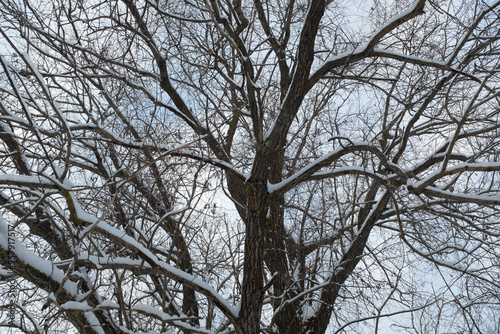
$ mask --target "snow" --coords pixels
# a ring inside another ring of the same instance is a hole
[[[203,329],[199,327],[195,327],[183,322],[179,321],[173,321],[173,323],[179,327],[187,329],[197,333],[214,334],[215,334],[215,332],[210,330]]]
[[[98,268],[102,268],[103,266],[110,265],[121,266],[119,265],[130,267],[144,267],[148,268],[150,266],[142,260],[136,260],[124,257],[117,257],[105,256],[107,255],[102,256],[88,255],[84,255],[78,256],[78,259],[87,261],[93,264]]]
[[[104,300],[106,301],[102,301],[99,305],[96,306],[99,308],[115,308],[117,309],[121,307],[116,303],[109,300]]]
[[[7,277],[12,275],[13,273],[12,271],[4,269],[4,268],[0,266],[0,276],[7,276]]]
[[[317,301],[314,301],[310,304],[312,305],[309,305],[306,303],[305,302],[302,308],[303,316],[304,321],[308,321],[306,320],[315,316],[318,309],[319,309]]]
[[[371,39],[376,35],[386,28],[391,24],[396,21],[402,18],[407,15],[411,14],[417,7],[420,4],[418,3],[422,0],[418,0],[414,2],[412,6],[411,6],[406,10],[401,12],[397,15],[393,17],[380,27],[378,31],[374,34],[373,34]]]
[[[346,59],[350,57],[361,53],[366,52],[372,41],[376,38],[388,27],[394,22],[412,13],[417,7],[420,1],[420,0],[414,2],[412,6],[411,6],[406,10],[393,17],[389,20],[383,25],[374,33],[371,36],[366,42],[362,43],[357,47],[330,57],[317,67],[317,70],[311,73],[309,77],[310,78],[314,77],[318,71],[319,71],[329,64],[345,58]],[[445,62],[430,61],[437,64],[444,65]],[[378,49],[378,52],[384,52],[389,53],[392,51],[389,51]],[[415,57],[414,60],[418,59],[421,60],[422,58]],[[409,59],[412,56],[408,56]],[[394,53],[396,55],[400,54]]]
[[[444,190],[439,188],[435,186],[427,186],[422,189],[418,189],[417,185],[421,187],[421,183],[408,179],[406,184],[408,188],[412,188],[416,189],[420,192],[428,191],[429,195],[433,196],[452,200],[462,202],[480,203],[484,205],[500,205],[500,194],[483,195],[473,194],[456,193]]]
[[[330,157],[336,153],[340,152],[343,148],[339,148],[317,159],[316,159],[309,164],[298,171],[288,178],[278,183],[272,184],[268,181],[268,192],[271,193],[276,191],[284,187],[289,183],[295,180],[315,166],[326,160]]]
[[[52,180],[42,175],[34,176],[23,175],[9,174],[0,175],[0,184],[17,184],[23,186],[36,186],[48,188],[64,188],[62,184],[56,183]]]
[[[18,239],[12,236],[8,237],[8,227],[0,214],[0,247],[5,250],[9,249],[9,240],[10,242],[12,251],[19,260],[50,278],[51,280],[62,284],[66,277],[65,273],[56,267],[51,261],[43,259],[36,254],[27,249]],[[67,280],[65,281],[63,288],[70,294],[74,296],[78,295],[78,288],[77,283]],[[12,244],[12,240],[14,240],[14,244]]]
[[[63,177],[64,173],[64,168],[60,168],[60,167],[54,164],[53,169],[54,167],[55,176],[57,179],[61,179]]]
[[[9,126],[6,126],[8,125],[1,121],[0,122],[0,128],[2,131],[3,132],[9,134],[13,136],[14,135]]]
[[[85,316],[87,319],[87,320],[95,331],[100,334],[106,334],[101,326],[99,321],[95,315],[91,312],[84,312]]]
[[[136,240],[128,235],[123,230],[113,227],[105,222],[90,214],[84,212],[80,205],[75,200],[75,209],[77,218],[84,221],[91,226],[86,228],[96,228],[116,238],[138,250],[159,267],[163,269],[180,280],[190,282],[205,291],[207,295],[211,296],[221,304],[237,319],[238,314],[237,310],[212,287],[212,286],[198,278],[159,260],[152,252]],[[124,263],[132,264],[134,261],[127,259],[123,259]]]
[[[7,115],[2,115],[1,119],[7,121],[11,123],[16,123],[20,124],[24,126],[29,126],[29,125],[25,119],[15,115],[9,114],[11,115],[5,116]],[[4,131],[8,133],[13,134],[13,132],[11,131],[9,126],[7,126],[7,127]],[[2,100],[0,98],[0,104],[2,104]],[[5,127],[5,123],[1,122],[0,123],[2,123]]]
[[[325,61],[318,66],[317,70],[311,73],[309,77],[309,79],[315,75],[317,71],[328,65],[330,63],[332,63],[344,58],[347,58],[354,54],[355,54],[355,50],[353,49],[346,51],[333,56],[328,57]]]
[[[335,174],[339,174],[351,172],[356,173],[371,174],[375,177],[381,178],[385,178],[387,176],[377,173],[375,170],[362,167],[354,166],[345,166],[343,167],[335,168],[330,170],[314,173],[313,176],[318,176]]]
[[[367,48],[368,48],[369,44],[370,43],[367,42],[363,43],[356,47],[352,53],[357,54],[364,52]]]
[[[166,263],[157,261],[160,266],[167,271],[178,277],[184,279],[182,280],[188,281],[196,285],[209,293],[213,297],[219,301],[236,319],[237,319],[239,310],[233,306],[215,290],[212,286],[198,278],[195,277],[189,274]]]
[[[423,179],[418,181],[408,180],[407,185],[417,189],[424,188],[426,186],[431,184],[442,176],[451,174],[458,173],[465,171],[483,171],[500,170],[500,162],[481,162],[477,163],[461,163],[450,167],[443,171],[441,169],[437,169],[430,173]],[[434,188],[439,189],[438,186]]]
[[[446,62],[444,61],[436,60],[434,59],[424,58],[416,56],[404,54],[397,52],[389,50],[374,48],[374,52],[378,53],[382,53],[391,56],[391,55],[395,57],[396,58],[403,58],[409,60],[407,61],[411,61],[428,64],[429,65],[446,66]]]
[[[59,306],[63,309],[70,310],[88,311],[92,309],[88,304],[88,302],[87,301],[79,302],[73,301],[69,301]]]
[[[229,169],[234,171],[236,173],[243,176],[244,177],[248,177],[250,176],[246,174],[239,170],[232,164],[228,162],[215,158],[209,158],[209,160],[213,162],[215,164],[221,165]]]
[[[138,311],[156,316],[157,317],[163,321],[181,320],[185,317],[173,317],[168,315],[156,308],[149,305],[143,304],[138,304],[131,307],[132,310]]]
[[[291,182],[292,182],[316,166],[321,163],[344,150],[344,147],[340,147],[326,154],[321,157],[314,160],[310,163],[291,176],[280,182],[273,184],[268,181],[268,192],[272,193],[281,189]],[[354,167],[344,167],[333,170],[338,172],[345,171],[351,171],[357,169]],[[350,146],[363,146],[368,145],[368,143],[362,142],[352,142]],[[368,172],[364,169],[360,169],[362,172]],[[332,171],[327,172],[332,174]]]
[[[234,306],[234,310],[236,314],[240,314],[239,313],[241,310],[241,302],[239,302]]]
[[[388,195],[389,190],[385,190],[374,203],[373,206],[374,209],[371,210],[368,215],[365,219],[362,225],[358,229],[355,234],[356,238],[357,237],[362,233],[366,226],[367,222],[369,222],[372,218],[376,211],[376,209],[380,204],[383,198],[387,195]],[[350,243],[352,244],[354,241]]]

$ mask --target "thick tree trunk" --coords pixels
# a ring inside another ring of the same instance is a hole
[[[267,181],[262,179],[254,181],[249,179],[247,186],[248,205],[247,210],[245,247],[244,270],[242,289],[241,311],[239,320],[242,333],[259,333],[263,298],[263,257],[265,244],[264,241],[264,233],[268,208],[266,203],[268,194],[267,189]]]
[[[296,309],[296,303],[290,303],[283,307],[283,301],[292,298],[296,295],[296,291],[290,289],[292,282],[289,271],[286,244],[286,232],[284,224],[284,213],[285,199],[284,194],[273,195],[269,205],[269,213],[266,224],[265,237],[266,246],[264,256],[265,262],[273,278],[273,308],[276,313],[273,323],[276,325],[280,333],[294,333],[297,329],[296,325],[299,315]],[[270,171],[269,178],[271,183],[277,183],[281,181],[283,177],[284,155],[285,151],[283,147],[279,152],[276,152],[274,160],[269,169]]]

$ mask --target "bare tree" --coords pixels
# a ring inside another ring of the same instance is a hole
[[[65,332],[96,333],[321,333],[440,332],[497,333],[500,326],[500,212],[499,137],[500,1],[388,1],[262,0],[22,1],[0,0],[0,90],[1,190],[0,243],[2,326],[16,327],[24,333]]]

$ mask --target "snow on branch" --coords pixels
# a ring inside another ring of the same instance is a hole
[[[62,184],[54,180],[41,176],[7,175],[0,175],[0,184],[12,184],[27,187],[57,189],[61,191],[67,200],[70,212],[70,219],[76,224],[97,232],[114,241],[132,250],[136,253],[153,268],[159,268],[162,273],[180,282],[188,285],[211,300],[231,321],[235,322],[238,314],[237,310],[224,299],[212,286],[198,278],[160,260],[148,249],[132,237],[128,236],[125,231],[116,228],[96,217],[84,211],[81,207],[76,197],[71,190],[71,182],[67,180]],[[64,273],[49,261],[41,259],[16,240],[16,254],[20,262],[30,266],[35,270],[34,276],[38,276],[41,281],[50,279],[61,284],[65,277]],[[0,245],[5,253],[8,248],[7,241],[7,226],[2,218],[0,222]],[[63,285],[65,289],[71,291],[71,296],[76,298],[77,293],[76,285],[71,285],[71,282],[64,282],[70,286]],[[72,300],[69,296],[63,300]],[[3,257],[2,262],[7,261]]]
[[[423,179],[412,183],[411,185],[417,192],[421,192],[425,188],[433,183],[442,177],[466,172],[485,172],[500,171],[500,162],[484,162],[482,163],[463,163],[450,167],[445,170],[438,169],[428,175]]]
[[[36,176],[32,176],[12,174],[4,174],[0,176],[0,185],[16,185],[22,187],[49,189],[68,190],[64,185],[54,180],[42,175]]]
[[[47,291],[59,292],[57,296],[60,300],[66,301],[77,300],[79,297],[78,283],[66,279],[65,273],[54,265],[51,261],[43,259],[31,251],[12,235],[9,235],[9,228],[4,220],[2,215],[0,215],[0,265],[7,266],[17,275],[24,277],[29,274],[29,279]]]
[[[160,260],[148,249],[135,239],[125,233],[126,232],[110,225],[104,221],[84,211],[76,200],[74,206],[76,217],[78,223],[86,226],[117,243],[130,249],[137,253],[152,268],[158,268],[166,275],[177,281],[188,285],[212,301],[234,324],[238,315],[237,309],[231,305],[210,285],[202,280],[188,273]]]
[[[329,58],[314,72],[309,76],[309,87],[311,87],[327,73],[336,67],[347,65],[345,64],[356,62],[364,58],[371,56],[375,47],[383,37],[402,24],[423,13],[423,10],[426,0],[418,0],[410,7],[405,11],[392,18],[375,32],[367,41],[356,48]]]
[[[335,170],[317,173],[321,168],[329,166],[333,162],[345,155],[356,152],[368,152],[372,153],[379,158],[384,165],[392,172],[398,175],[404,175],[404,172],[399,169],[396,165],[388,162],[386,158],[379,149],[367,143],[352,143],[348,146],[338,148],[331,152],[313,161],[289,177],[282,181],[274,184],[268,183],[268,189],[269,193],[283,193],[289,190],[298,184],[307,181],[320,178],[332,177],[349,174],[365,174],[381,180],[386,179],[385,176],[372,171],[357,167],[345,167],[334,169]]]
[[[428,186],[422,189],[415,187],[413,181],[408,181],[407,187],[410,192],[418,194],[422,193],[432,198],[435,197],[448,200],[453,202],[462,203],[474,203],[482,205],[493,205],[495,206],[500,205],[500,194],[489,195],[471,194],[459,194],[448,191],[432,186]]]

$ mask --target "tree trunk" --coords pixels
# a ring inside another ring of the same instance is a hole
[[[247,210],[246,229],[244,269],[242,288],[242,296],[240,317],[239,320],[242,333],[259,333],[263,298],[263,271],[264,237],[264,231],[266,223],[266,217],[268,209],[267,204],[267,180],[249,180],[247,186],[248,206]]]

